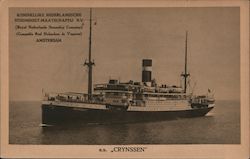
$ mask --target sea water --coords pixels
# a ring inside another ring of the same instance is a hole
[[[10,107],[9,118],[9,144],[16,144],[75,144],[90,145],[103,144],[107,145],[120,144],[240,144],[240,101],[216,101],[216,107],[204,117],[190,118],[171,120],[152,122],[131,123],[123,124],[107,124],[103,125],[99,124],[77,124],[79,125],[70,124],[62,126],[41,127],[41,102],[36,101],[32,102],[22,101],[23,102],[10,102],[9,109]]]

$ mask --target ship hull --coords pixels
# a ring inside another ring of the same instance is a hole
[[[98,123],[103,124],[116,123],[120,123],[143,122],[152,121],[169,120],[179,118],[187,118],[205,116],[209,111],[213,109],[213,107],[209,107],[196,109],[181,110],[173,111],[175,110],[169,111],[133,111],[111,110],[89,109],[83,108],[65,107],[53,105],[42,105],[42,125],[53,125],[64,124],[71,123],[69,124],[86,123]]]

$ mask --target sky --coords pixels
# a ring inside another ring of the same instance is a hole
[[[211,8],[198,7],[194,8],[93,8],[93,18],[97,25],[93,25],[92,44],[92,54],[95,64],[93,71],[93,84],[106,83],[111,78],[116,78],[124,82],[130,80],[141,81],[142,59],[149,58],[153,60],[153,76],[159,84],[176,85],[180,85],[181,78],[180,75],[184,70],[185,36],[185,32],[188,31],[188,70],[191,75],[190,80],[191,88],[194,89],[194,93],[201,94],[207,93],[208,88],[214,91],[217,100],[239,100],[240,96],[240,11],[238,7],[217,7]],[[89,21],[85,21],[81,31],[83,36],[63,37],[63,42],[55,43],[42,43],[35,42],[34,37],[25,37],[17,36],[15,26],[18,24],[13,21],[17,13],[36,13],[73,12],[82,13],[84,19],[89,19],[89,9],[85,8],[62,8],[44,9],[12,8],[10,11],[9,55],[10,85],[10,100],[41,100],[42,96],[42,90],[49,92],[87,92],[87,68],[82,65],[88,57],[88,45]],[[53,23],[53,25],[68,25],[65,23]],[[77,22],[68,24],[77,26],[81,23]],[[21,23],[24,25],[31,25],[31,23]],[[32,23],[32,25],[40,25],[40,23]]]

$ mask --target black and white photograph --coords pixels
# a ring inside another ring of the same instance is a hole
[[[242,109],[245,109],[242,103],[242,80],[241,15],[241,6],[167,7],[97,7],[93,6],[63,7],[34,7],[8,7],[8,89],[8,141],[9,145],[17,145],[21,146],[38,145],[50,146],[55,145],[79,145],[100,146],[96,151],[100,153],[144,153],[150,145],[218,145],[225,145],[240,146],[242,142]]]

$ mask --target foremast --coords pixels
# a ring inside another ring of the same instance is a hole
[[[91,101],[92,99],[92,70],[94,63],[94,61],[92,61],[91,53],[92,49],[91,51],[92,39],[92,8],[90,8],[90,12],[89,27],[89,54],[88,61],[85,61],[84,66],[85,64],[88,68],[88,101]]]
[[[190,75],[187,71],[187,45],[188,35],[188,31],[186,31],[185,47],[185,60],[184,73],[181,74],[181,75],[184,79],[184,93],[186,93],[187,89],[187,79]]]

